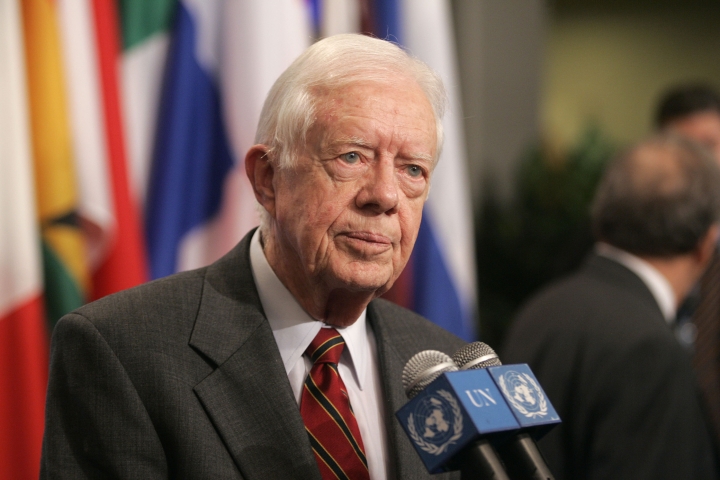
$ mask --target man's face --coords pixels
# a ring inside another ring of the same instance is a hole
[[[719,165],[720,163],[720,114],[713,111],[708,111],[692,114],[674,121],[669,124],[667,128],[701,144],[708,148],[713,154]]]
[[[305,151],[300,153],[295,167],[276,170],[273,180],[275,195],[273,228],[280,261],[278,276],[328,291],[338,289],[382,293],[389,289],[406,264],[417,236],[436,153],[436,127],[431,105],[415,82],[409,81],[400,86],[376,83],[361,83],[318,95],[316,122],[308,134]]]

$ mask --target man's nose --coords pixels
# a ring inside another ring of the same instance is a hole
[[[368,172],[363,179],[363,184],[357,196],[356,201],[357,206],[362,209],[371,209],[378,213],[385,213],[397,208],[399,197],[399,188],[395,170],[394,159],[390,157],[384,158],[378,160]]]

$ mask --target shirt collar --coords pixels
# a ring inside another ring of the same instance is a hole
[[[262,305],[280,352],[286,372],[291,371],[319,331],[325,324],[312,318],[300,305],[290,292],[281,282],[266,259],[260,240],[259,228],[253,235],[250,247],[250,259],[252,272]],[[343,356],[347,355],[349,359],[348,365],[355,376],[360,389],[364,388],[368,372],[367,366],[370,354],[366,317],[367,310],[365,308],[356,322],[345,328],[335,327],[342,336],[346,344]]]
[[[636,256],[606,243],[600,242],[596,246],[596,253],[600,255],[614,260],[623,265],[635,273],[645,284],[651,292],[660,308],[663,315],[668,324],[673,325],[676,314],[676,300],[675,295],[669,282],[659,271],[647,262]]]

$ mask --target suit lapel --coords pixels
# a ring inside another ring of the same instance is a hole
[[[395,323],[396,319],[384,319],[373,301],[368,308],[368,319],[373,329],[376,339],[379,366],[382,378],[385,400],[385,423],[388,440],[388,446],[391,465],[391,471],[388,478],[424,478],[428,476],[427,471],[395,416],[395,412],[403,406],[408,400],[402,385],[402,371],[406,362],[416,352],[411,345],[408,350],[412,352],[398,352],[398,348],[403,348],[407,346],[405,342],[400,341],[393,331],[397,324],[390,328],[390,321]]]
[[[298,409],[271,330],[265,318],[249,266],[249,243],[252,231],[232,252],[208,268],[200,307],[189,344],[217,368],[194,388],[195,392],[245,479],[285,478],[316,479],[320,477]]]

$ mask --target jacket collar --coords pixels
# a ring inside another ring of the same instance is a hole
[[[396,318],[388,318],[388,313],[377,300],[369,303],[367,318],[376,338],[378,359],[378,363],[380,367],[385,398],[385,421],[388,438],[389,457],[390,465],[388,478],[427,478],[427,471],[407,436],[400,423],[395,416],[395,412],[408,402],[402,383],[402,372],[406,363],[417,351],[415,343],[403,337],[408,333],[403,328],[401,320]]]
[[[224,442],[244,478],[251,479],[278,478],[319,479],[320,475],[271,330],[265,318],[253,280],[249,262],[249,247],[252,231],[231,252],[207,269],[201,301],[189,344],[201,355],[216,366],[216,370],[194,387],[195,393]]]

